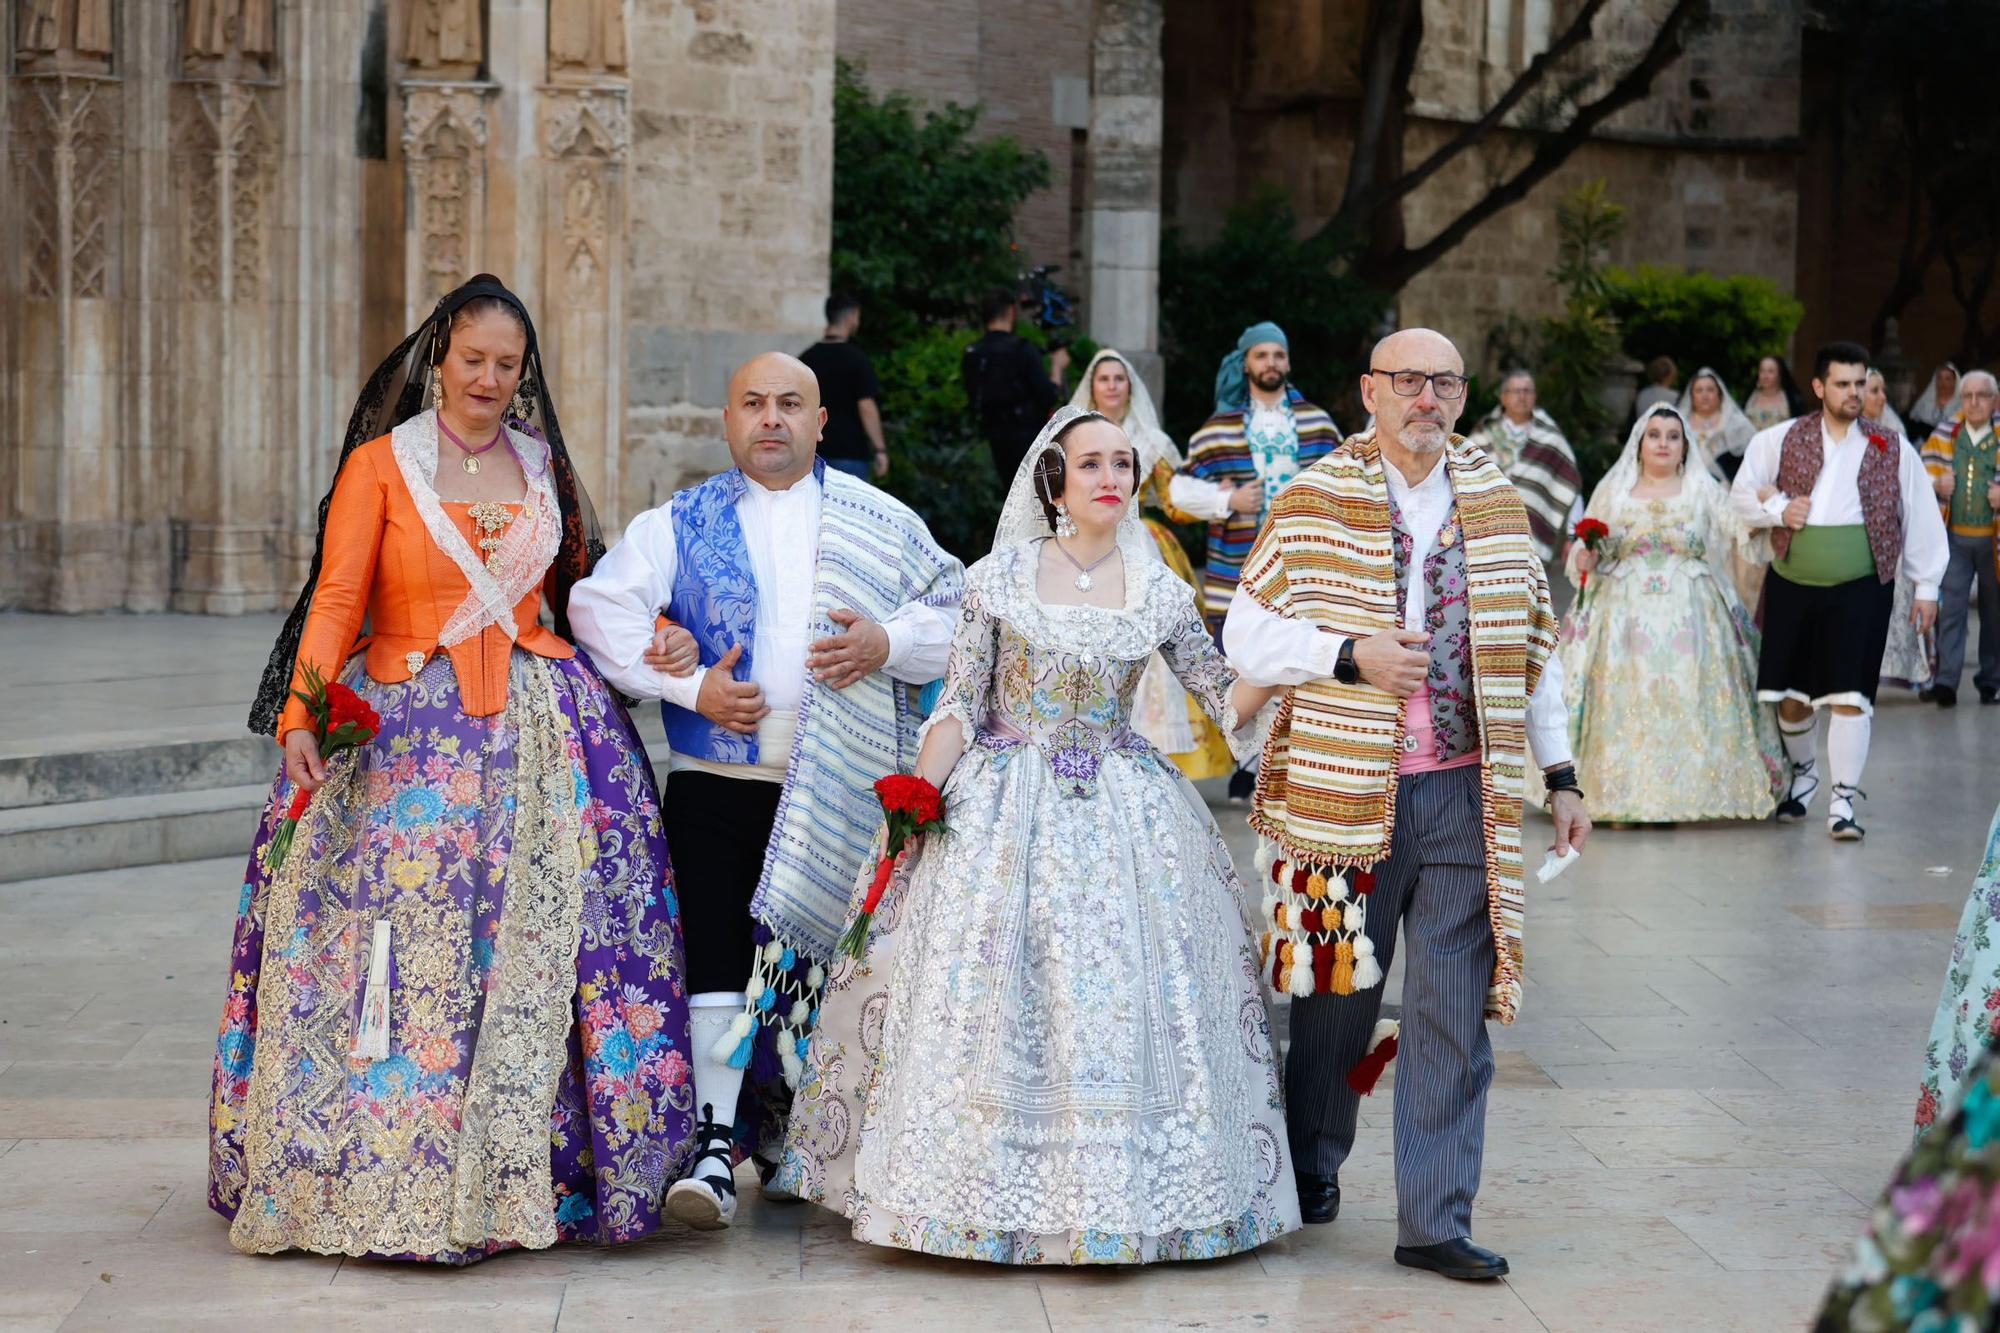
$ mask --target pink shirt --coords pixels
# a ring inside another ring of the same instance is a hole
[[[1430,690],[1426,684],[1407,699],[1406,706],[1404,749],[1398,766],[1400,774],[1409,774],[1454,769],[1476,764],[1480,761],[1480,753],[1477,748],[1447,762],[1437,761]]]

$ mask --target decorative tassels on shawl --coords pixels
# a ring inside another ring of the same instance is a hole
[[[1260,844],[1256,862],[1268,879],[1263,904],[1262,967],[1273,990],[1280,995],[1351,994],[1381,984],[1384,974],[1366,932],[1366,900],[1376,885],[1373,871],[1355,870],[1345,875],[1329,865],[1310,865],[1276,856],[1268,844]]]
[[[817,1019],[824,969],[791,944],[778,937],[766,924],[758,923],[752,937],[757,946],[751,977],[746,985],[747,1006],[710,1054],[740,1070],[750,1067],[759,1024],[775,1029],[776,1050],[787,1086],[796,1088],[800,1079],[813,1025]]]

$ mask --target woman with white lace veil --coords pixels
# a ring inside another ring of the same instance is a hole
[[[1707,458],[1712,471],[1725,480],[1732,479],[1755,428],[1715,370],[1704,365],[1691,377],[1679,400],[1678,410],[1686,422],[1693,442]]]
[[[926,836],[898,867],[874,915],[863,958],[842,960],[829,977],[776,1184],[845,1214],[862,1242],[1006,1264],[1137,1263],[1215,1257],[1250,1249],[1301,1224],[1286,1142],[1276,1059],[1233,861],[1205,807],[1184,777],[1131,726],[1133,698],[1156,651],[1244,755],[1254,713],[1274,691],[1239,680],[1213,646],[1190,588],[1160,559],[1133,506],[1138,471],[1130,439],[1104,416],[1065,406],[1046,425],[1015,476],[991,554],[973,566],[942,698],[924,733],[916,771],[942,788],[948,832]]]
[[[1916,629],[1912,614],[1915,598],[1915,584],[1899,571],[1879,679],[1888,684],[1918,691],[1921,697],[1929,699],[1929,686],[1936,674],[1933,643]],[[1884,372],[1870,367],[1865,378],[1862,417],[1891,428],[1908,438],[1909,430],[1889,402]],[[1921,450],[1924,440],[1911,438],[1911,444]]]
[[[1913,431],[1918,433],[1912,443],[1921,448],[1922,442],[1940,422],[1951,420],[1958,398],[1959,369],[1954,362],[1946,361],[1937,367],[1920,395],[1910,406],[1906,415],[1909,426],[1906,435]]]
[[[1662,823],[1763,818],[1770,813],[1781,776],[1780,747],[1771,711],[1757,704],[1755,633],[1731,583],[1730,556],[1746,538],[1731,512],[1726,487],[1710,473],[1678,410],[1660,404],[1636,423],[1617,463],[1594,490],[1585,515],[1605,523],[1610,533],[1595,555],[1579,541],[1568,556],[1568,573],[1583,589],[1564,620],[1561,645],[1572,741],[1579,766],[1594,775],[1593,798],[1611,823]]]
[[[1707,459],[1711,473],[1727,484],[1741,464],[1744,450],[1756,429],[1714,369],[1704,366],[1692,376],[1678,404],[1693,450]],[[1728,564],[1732,584],[1743,604],[1754,612],[1759,603],[1762,585],[1771,555],[1767,538],[1747,539],[1731,547]]]
[[[1172,523],[1207,522],[1229,516],[1235,486],[1181,474],[1184,458],[1159,423],[1159,417],[1146,384],[1117,350],[1105,348],[1093,355],[1070,401],[1071,406],[1101,413],[1124,428],[1136,451],[1140,505],[1158,507]],[[1226,777],[1236,769],[1227,741],[1202,711],[1198,702],[1179,685],[1162,657],[1155,654],[1142,677],[1134,707],[1134,729],[1164,751],[1190,779]],[[1140,518],[1152,536],[1161,559],[1199,594],[1200,580],[1172,529],[1147,513]]]

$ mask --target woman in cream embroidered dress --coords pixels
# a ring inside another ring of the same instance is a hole
[[[1897,577],[1888,634],[1879,679],[1893,685],[1919,691],[1928,699],[1928,686],[1936,674],[1933,639],[1917,631],[1912,615],[1915,598],[1915,584],[1900,572]],[[1870,368],[1864,382],[1862,418],[1881,424],[1908,438],[1909,430],[1888,401],[1886,380],[1880,369]],[[1923,440],[1910,440],[1912,446],[1922,449]]]
[[[1136,450],[1140,503],[1158,507],[1173,524],[1227,519],[1238,505],[1237,486],[1180,474],[1185,459],[1162,429],[1148,389],[1118,352],[1105,348],[1091,358],[1070,405],[1100,413],[1122,426]],[[1150,658],[1134,703],[1134,729],[1165,752],[1190,779],[1227,777],[1237,768],[1227,741],[1191,695],[1177,681],[1161,655]],[[1199,595],[1201,582],[1172,528],[1148,513],[1142,518],[1161,559]],[[1262,489],[1258,485],[1248,500],[1251,510],[1259,506]]]
[[[282,738],[286,759],[253,844],[239,910],[211,1096],[210,1201],[244,1251],[300,1250],[448,1263],[569,1239],[626,1242],[658,1227],[662,1195],[692,1145],[688,1033],[676,906],[652,773],[630,721],[587,660],[537,620],[545,587],[558,609],[601,546],[560,437],[525,310],[496,280],[483,276],[452,293],[371,379],[356,409],[323,520],[312,576],[274,651],[251,723]],[[380,714],[379,730],[365,746],[322,759],[300,700],[281,703],[309,665],[349,685]],[[313,793],[287,855],[273,867],[268,847],[296,788]]]
[[[1635,425],[1622,455],[1593,494],[1586,513],[1608,525],[1609,537],[1596,556],[1578,542],[1569,555],[1571,581],[1589,580],[1565,619],[1560,645],[1577,766],[1593,776],[1593,811],[1607,822],[1663,823],[1768,817],[1781,781],[1780,749],[1771,711],[1755,701],[1755,633],[1730,581],[1730,555],[1744,539],[1726,497],[1676,410],[1660,404]]]
[[[776,1183],[849,1217],[855,1238],[874,1244],[1009,1264],[1133,1263],[1214,1257],[1249,1249],[1300,1225],[1272,1039],[1230,855],[1190,784],[1130,724],[1137,684],[1155,650],[1246,754],[1243,725],[1272,692],[1237,680],[1214,648],[1189,587],[1153,554],[1152,540],[1130,514],[1136,472],[1128,439],[1103,417],[1066,406],[1047,425],[1019,471],[992,554],[974,566],[940,706],[929,723],[917,770],[943,786],[949,829],[907,855],[879,907],[864,959],[842,959],[830,976]]]

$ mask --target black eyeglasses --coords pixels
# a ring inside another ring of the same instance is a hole
[[[1439,399],[1454,400],[1462,397],[1469,383],[1465,376],[1453,373],[1429,373],[1412,370],[1389,370],[1370,368],[1369,373],[1383,375],[1390,379],[1393,390],[1398,396],[1409,397],[1419,396],[1428,381]]]

